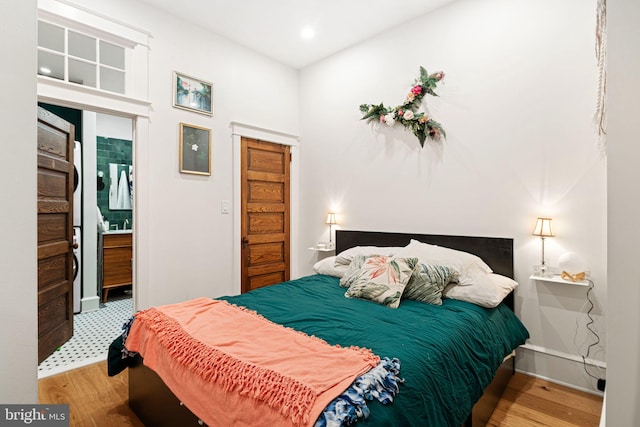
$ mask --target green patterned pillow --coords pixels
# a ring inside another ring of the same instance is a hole
[[[404,291],[403,298],[415,300],[437,305],[441,305],[443,291],[447,284],[457,279],[458,273],[449,267],[437,265],[430,265],[419,263],[414,270],[408,283]]]
[[[356,255],[352,260],[349,265],[343,276],[340,280],[340,286],[342,287],[349,288],[357,278],[363,265],[365,261],[369,256],[360,255]]]
[[[392,308],[398,308],[404,290],[411,276],[414,269],[418,263],[417,258],[392,258],[384,256],[374,256],[366,259],[345,294],[346,297],[354,298],[367,299]]]

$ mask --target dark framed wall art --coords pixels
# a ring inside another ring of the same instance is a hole
[[[190,124],[180,123],[179,136],[180,134],[180,172],[185,173],[203,175],[211,175],[211,129],[206,128]]]

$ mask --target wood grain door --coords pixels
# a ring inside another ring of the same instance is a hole
[[[38,106],[37,141],[37,169],[38,263],[38,362],[42,361],[73,336],[73,175],[74,126]]]
[[[241,221],[242,243],[242,293],[247,292],[251,290],[289,280],[290,272],[290,146],[276,144],[242,137],[241,148]]]

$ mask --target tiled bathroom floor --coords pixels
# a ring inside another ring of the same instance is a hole
[[[109,293],[109,300],[104,304],[100,303],[100,309],[96,311],[74,315],[74,336],[59,349],[41,363],[38,367],[38,378],[42,378],[101,361],[106,360],[109,345],[122,331],[122,326],[133,314],[132,296],[128,290],[123,293]]]

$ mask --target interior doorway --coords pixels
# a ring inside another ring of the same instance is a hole
[[[73,319],[74,331],[73,338],[41,363],[38,368],[39,378],[106,359],[108,344],[119,334],[122,325],[133,313],[133,200],[133,121],[129,118],[48,104],[40,103],[39,105],[73,123],[77,131],[75,135],[75,169],[78,176],[75,194],[73,230],[79,247],[76,251],[77,264],[75,281],[78,285],[74,294],[75,307]],[[117,281],[109,281],[114,275],[118,277]],[[114,255],[118,262],[113,263]]]
[[[243,293],[255,289],[289,280],[290,274],[290,146],[242,137],[241,142],[241,205],[242,259],[241,288]]]

